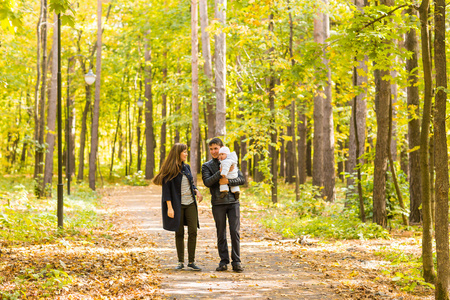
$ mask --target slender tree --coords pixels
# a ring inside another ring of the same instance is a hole
[[[365,54],[359,61],[358,65],[354,70],[353,75],[354,85],[358,90],[355,101],[352,102],[352,113],[350,123],[349,150],[349,157],[347,163],[347,172],[354,175],[347,178],[347,189],[354,185],[354,176],[357,172],[356,168],[357,164],[361,164],[365,163],[361,156],[364,154],[365,146],[366,119],[367,111],[367,103],[366,98],[367,88],[365,87],[367,83],[367,75],[368,69],[366,64],[368,59]],[[365,5],[365,0],[355,0],[356,5],[361,11]],[[357,155],[355,128],[358,133],[358,142],[359,146]],[[356,122],[354,122],[354,116],[356,116]]]
[[[226,132],[226,36],[222,29],[215,37],[215,66],[216,76],[215,78],[216,86],[216,136],[225,136]],[[215,17],[224,27],[226,23],[226,16],[227,0],[215,0]]]
[[[207,0],[199,0],[200,14],[201,33],[202,45],[202,51],[204,62],[204,71],[206,75],[207,79],[207,96],[206,100],[207,128],[207,138],[210,139],[214,137],[215,133],[215,124],[216,120],[215,109],[215,105],[213,95],[213,84],[214,80],[212,66],[211,54],[209,34],[206,30],[208,26],[208,11]],[[209,159],[211,154],[207,151]]]
[[[43,186],[42,187],[44,194],[51,196],[51,187],[48,194],[46,191],[46,187],[52,183],[53,167],[53,156],[55,143],[56,133],[55,129],[56,125],[57,95],[58,84],[57,80],[58,66],[58,53],[57,49],[58,45],[57,22],[54,22],[53,34],[52,57],[52,67],[51,88],[49,91],[48,109],[47,118],[47,126],[48,128],[46,140],[48,147],[45,158],[45,166]],[[56,14],[54,14],[54,20],[58,19],[57,18]]]
[[[422,59],[424,82],[424,96],[422,118],[422,124],[420,140],[420,172],[421,170],[422,201],[423,226],[422,247],[423,277],[428,282],[434,282],[435,276],[432,245],[432,233],[433,229],[432,224],[430,180],[430,174],[428,157],[429,143],[429,136],[431,117],[432,95],[432,70],[429,45],[430,45],[430,39],[428,29],[428,22],[429,0],[423,0],[419,8],[420,21],[421,25],[421,37]]]
[[[314,136],[313,145],[314,149],[313,158],[313,175],[312,182],[314,186],[323,187],[324,181],[323,175],[324,169],[324,100],[322,87],[318,87],[314,97],[314,110],[313,114],[314,122]],[[320,50],[319,56],[323,58],[323,50],[322,48],[325,41],[324,22],[324,14],[319,10],[314,17],[314,41],[318,44],[321,49]],[[320,74],[320,70],[316,70],[316,73]]]
[[[446,28],[445,24],[446,6],[445,0],[435,0],[434,18],[435,22],[434,61],[435,59],[436,79],[435,112],[434,117],[435,141],[436,194],[435,192],[436,204],[436,215],[435,219],[436,241],[437,265],[437,274],[435,294],[435,299],[442,300],[449,300],[449,279],[450,275],[449,240],[448,220],[449,216],[449,205],[448,201],[449,193],[448,152],[446,128],[447,77],[445,32]]]
[[[410,203],[410,212],[409,219],[410,223],[420,223],[422,219],[420,207],[422,203],[421,196],[420,154],[420,128],[419,109],[420,101],[419,97],[418,74],[418,44],[416,30],[412,28],[406,33],[405,45],[406,49],[412,54],[406,61],[406,69],[408,73],[407,98],[407,104],[410,109],[408,111],[408,136],[409,158],[409,181]],[[409,8],[407,13],[412,16],[418,16],[414,8]]]
[[[96,190],[96,175],[97,167],[98,143],[99,139],[98,135],[99,125],[100,105],[101,85],[101,68],[102,38],[102,0],[97,0],[97,45],[96,68],[95,97],[94,102],[92,122],[91,133],[91,151],[89,157],[89,186],[92,190]]]
[[[333,107],[332,104],[332,92],[331,71],[326,53],[324,53],[322,61],[326,72],[325,96],[323,106],[323,140],[324,144],[323,151],[323,173],[324,189],[323,193],[327,201],[334,202],[335,198],[335,185],[336,177],[334,153],[335,149],[334,132]],[[328,14],[323,14],[323,18],[324,46],[325,44],[325,40],[329,38],[329,18]],[[328,5],[328,0],[324,0],[325,5]]]
[[[198,4],[197,0],[191,0],[191,52],[192,58],[191,62],[192,72],[192,127],[191,134],[190,155],[191,171],[194,179],[194,183],[196,184],[197,178],[198,157],[199,145],[199,112],[198,89],[199,91],[198,82]]]
[[[375,79],[377,97],[376,102],[377,137],[375,152],[373,194],[373,222],[384,227],[387,227],[386,204],[386,177],[388,157],[389,127],[389,103],[391,95],[391,82],[386,78],[389,78],[390,72],[384,68],[376,71],[376,81]],[[382,0],[381,5],[393,6],[394,2],[393,0]],[[385,40],[385,44],[391,43],[393,41]]]
[[[155,163],[155,139],[153,129],[153,111],[152,78],[151,56],[150,37],[150,30],[147,30],[145,38],[145,99],[146,97],[145,106],[145,119],[146,153],[147,153],[146,157],[145,178],[148,179],[152,179],[154,175]]]

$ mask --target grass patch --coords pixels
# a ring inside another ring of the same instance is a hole
[[[370,239],[377,238],[390,239],[389,231],[378,225],[370,222],[364,223],[359,220],[356,209],[350,208],[345,208],[342,198],[338,197],[334,203],[330,203],[318,198],[319,191],[309,184],[300,185],[300,201],[296,201],[293,186],[279,182],[278,203],[274,204],[270,202],[270,195],[265,191],[270,190],[264,187],[260,184],[255,184],[246,191],[247,199],[251,202],[267,207],[265,217],[261,220],[265,226],[273,229],[282,234],[284,237],[291,238],[307,235],[314,237],[322,237],[340,239]]]

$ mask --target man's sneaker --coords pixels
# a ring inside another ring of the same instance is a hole
[[[240,273],[244,271],[244,269],[241,264],[236,264],[238,265],[233,265],[233,271],[239,273]]]
[[[199,271],[203,270],[199,267],[193,262],[191,263],[190,263],[186,266],[189,268],[194,271]]]
[[[224,191],[220,192],[220,198],[222,198],[222,199],[226,197],[228,195],[228,191]]]
[[[238,191],[234,193],[235,199],[238,200],[239,200],[240,196],[240,192]]]
[[[177,266],[174,268],[177,270],[182,270],[184,268],[184,264],[180,262],[178,262]]]
[[[226,271],[227,269],[227,265],[225,264],[219,264],[219,265],[216,269],[216,271]]]

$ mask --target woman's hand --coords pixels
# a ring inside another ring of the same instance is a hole
[[[167,213],[169,218],[174,218],[174,212],[171,201],[167,201],[168,211]]]
[[[195,190],[197,197],[199,204],[203,199],[203,197],[200,193],[198,189]]]

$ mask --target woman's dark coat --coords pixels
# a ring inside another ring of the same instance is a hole
[[[170,231],[177,231],[179,227],[180,222],[181,208],[181,188],[182,176],[186,175],[190,184],[191,191],[194,198],[194,202],[198,213],[198,209],[196,199],[196,195],[194,190],[197,189],[193,182],[193,179],[189,165],[183,163],[180,173],[175,177],[169,181],[165,182],[165,178],[162,187],[162,209],[163,229]],[[168,217],[168,210],[167,201],[171,201],[174,212],[174,218]],[[198,221],[197,227],[200,228]],[[187,225],[185,221],[185,225]]]

